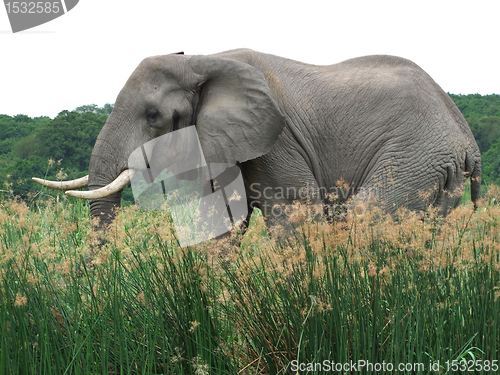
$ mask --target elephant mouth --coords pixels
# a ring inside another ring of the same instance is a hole
[[[51,181],[38,178],[33,178],[33,180],[40,184],[49,188],[60,190],[68,190],[64,193],[70,196],[83,199],[95,199],[107,197],[120,191],[129,183],[137,171],[133,169],[124,169],[116,179],[109,184],[95,190],[89,191],[73,190],[88,186],[88,175],[78,179],[69,181]]]

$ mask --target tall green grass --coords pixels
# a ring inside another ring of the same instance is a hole
[[[92,232],[88,204],[63,197],[58,201],[37,202],[28,207],[24,203],[4,197],[0,203],[0,374],[292,374],[328,374],[316,364],[332,363],[413,364],[422,363],[424,367],[406,373],[460,373],[451,369],[452,361],[496,361],[500,359],[500,240],[498,191],[492,188],[474,212],[470,204],[461,206],[443,220],[431,209],[423,216],[401,210],[396,219],[374,209],[362,217],[354,216],[334,224],[300,221],[291,237],[268,232],[261,217],[254,216],[250,228],[243,237],[209,241],[186,249],[179,248],[172,222],[167,212],[142,211],[133,206],[122,209],[112,228],[104,234],[107,244],[98,248],[99,235]],[[364,368],[361,373],[385,373]],[[438,371],[431,371],[430,364],[438,365]],[[336,373],[352,373],[345,369]]]

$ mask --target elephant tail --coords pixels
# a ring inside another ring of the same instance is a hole
[[[475,149],[469,149],[466,154],[465,167],[466,176],[470,177],[471,185],[471,199],[473,203],[475,208],[477,208],[477,201],[480,196],[481,174],[481,158],[478,150],[476,145]]]

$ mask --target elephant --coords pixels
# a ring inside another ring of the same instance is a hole
[[[91,216],[99,218],[103,226],[111,223],[121,199],[121,191],[136,172],[144,171],[144,166],[130,165],[129,158],[132,152],[153,139],[194,125],[207,162],[235,164],[240,169],[245,187],[249,218],[254,208],[259,208],[269,222],[287,215],[276,212],[275,207],[293,204],[296,200],[327,206],[335,199],[342,202],[376,191],[376,198],[388,213],[394,213],[400,206],[420,212],[433,204],[444,216],[460,201],[464,180],[471,178],[471,200],[475,203],[479,198],[481,178],[481,159],[479,150],[468,124],[449,96],[418,65],[404,58],[385,55],[358,57],[328,66],[312,65],[248,49],[237,49],[211,55],[170,54],[145,58],[131,75],[116,99],[114,108],[97,139],[90,160],[88,176],[73,181],[55,182],[36,179],[48,187],[65,189],[69,195],[90,199]],[[73,191],[87,184],[90,191]],[[300,197],[302,191],[314,192]]]

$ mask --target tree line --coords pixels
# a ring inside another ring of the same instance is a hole
[[[485,184],[491,184],[500,185],[500,95],[496,94],[482,96],[478,94],[462,95],[449,94],[467,121],[472,131],[481,152],[482,162],[482,179]]]
[[[71,111],[66,110],[59,113],[55,118],[43,117],[32,118],[22,114],[14,116],[0,115],[0,194],[12,194],[23,199],[33,199],[40,191],[41,186],[32,181],[31,177],[36,176],[54,180],[78,178],[88,173],[88,165],[95,140],[113,108],[113,104],[107,104],[102,107],[93,104],[79,107]],[[449,94],[467,120],[479,146],[482,156],[483,181],[487,184],[500,184],[500,95],[495,94],[482,96],[478,94],[462,95]],[[125,201],[133,201],[131,190],[127,189],[123,194]],[[47,190],[43,194],[55,194]]]
[[[40,190],[41,186],[30,179],[35,176],[54,180],[78,178],[88,173],[88,166],[91,153],[97,137],[113,108],[112,104],[107,104],[102,107],[95,105],[87,105],[79,107],[71,111],[65,110],[61,112],[53,119],[46,117],[38,117],[32,118],[25,115],[18,115],[14,116],[0,115],[0,189],[11,193],[24,199],[33,198]],[[46,194],[52,194],[49,190]]]

